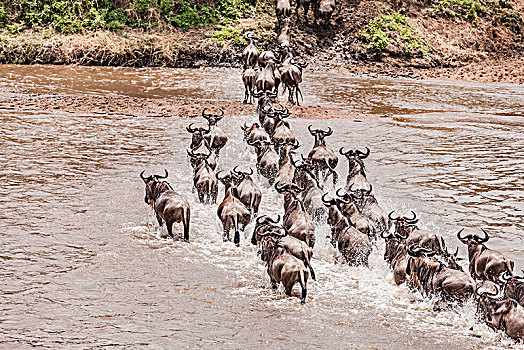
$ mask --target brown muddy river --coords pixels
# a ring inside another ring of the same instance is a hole
[[[452,311],[433,312],[433,302],[392,283],[392,274],[382,259],[383,243],[373,252],[369,269],[350,267],[336,262],[337,255],[324,237],[329,231],[327,224],[318,228],[314,264],[318,281],[308,281],[308,302],[302,307],[298,299],[272,292],[265,269],[248,239],[242,239],[240,249],[223,242],[215,205],[199,205],[192,190],[192,174],[185,152],[190,140],[185,129],[191,119],[90,115],[0,110],[0,181],[0,262],[0,348],[199,348],[212,349],[276,348],[369,349],[443,349],[524,348],[476,321],[473,302]],[[306,72],[303,90],[306,105],[339,106],[352,112],[388,116],[371,120],[289,120],[307,155],[313,143],[306,126],[331,127],[336,131],[327,141],[331,147],[371,148],[366,164],[368,176],[384,209],[419,212],[422,226],[442,233],[451,247],[459,246],[462,257],[467,252],[454,235],[461,227],[470,230],[486,229],[492,236],[487,246],[501,250],[516,261],[516,272],[524,268],[524,86],[359,77],[327,73]],[[30,66],[0,66],[0,85],[21,92],[40,94],[61,93],[239,101],[243,95],[238,71],[215,69],[189,70]],[[161,173],[166,167],[171,185],[190,200],[192,212],[191,244],[163,239],[151,209],[144,204],[144,186],[138,175],[141,171]],[[218,124],[232,136],[219,161],[219,168],[228,170],[235,165],[254,166],[256,157],[242,140],[239,126],[254,119],[254,115],[228,115]],[[264,179],[256,178],[263,189],[262,213],[279,213],[283,202]],[[337,170],[345,182],[347,162],[341,161]],[[249,224],[246,235],[253,231]]]

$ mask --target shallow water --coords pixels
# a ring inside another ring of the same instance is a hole
[[[516,347],[507,337],[475,323],[472,303],[454,311],[433,312],[433,303],[391,282],[392,276],[382,259],[383,245],[373,252],[369,269],[348,267],[337,262],[337,255],[323,238],[330,230],[325,225],[318,228],[314,264],[319,281],[309,281],[308,303],[302,308],[297,298],[287,298],[271,290],[265,270],[249,240],[243,238],[240,249],[222,241],[215,206],[197,204],[192,190],[191,171],[184,151],[190,141],[185,128],[190,120],[178,119],[1,111],[0,156],[2,160],[0,196],[0,243],[2,247],[0,347],[190,347],[219,348],[301,346],[311,348],[450,348]],[[373,120],[289,120],[306,154],[313,143],[306,126],[331,127],[336,131],[328,140],[330,147],[372,148],[366,163],[368,176],[384,209],[418,212],[423,226],[443,233],[448,245],[466,251],[454,235],[462,226],[472,232],[481,227],[493,235],[487,245],[502,251],[515,260],[517,272],[524,268],[524,155],[524,88],[520,86],[370,78],[306,72],[303,88],[306,105],[341,106],[352,112],[389,116]],[[110,94],[143,97],[185,97],[195,99],[240,100],[243,94],[238,71],[217,69],[187,70],[32,66],[0,66],[0,85],[31,93]],[[190,198],[192,212],[191,245],[162,239],[154,217],[143,201],[144,191],[139,171],[161,173],[165,167],[170,173],[169,180],[176,190]],[[254,116],[232,116],[228,115],[219,125],[233,136],[220,157],[219,167],[226,170],[235,165],[254,166],[255,156],[241,139],[239,126]],[[261,212],[280,213],[282,201],[263,179],[257,179],[264,192]],[[341,160],[337,170],[344,182],[347,163]]]

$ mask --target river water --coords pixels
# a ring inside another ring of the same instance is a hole
[[[392,283],[392,275],[382,259],[383,243],[373,252],[369,268],[355,268],[339,263],[337,254],[323,237],[330,231],[327,225],[318,227],[314,262],[318,281],[309,281],[307,305],[271,290],[265,269],[248,240],[243,238],[240,249],[221,241],[221,228],[216,215],[216,205],[199,205],[192,190],[192,175],[185,151],[191,141],[184,127],[196,119],[158,118],[72,114],[61,112],[24,112],[0,109],[0,180],[0,261],[0,348],[52,347],[71,348],[111,347],[150,348],[283,348],[291,346],[309,348],[429,348],[514,348],[520,345],[476,322],[473,302],[452,311],[432,311],[435,303]],[[289,120],[306,155],[313,143],[306,126],[331,127],[336,131],[328,140],[329,147],[371,148],[366,164],[369,179],[383,208],[407,213],[412,209],[419,213],[421,225],[441,233],[450,247],[459,247],[462,257],[467,252],[454,235],[462,227],[472,233],[482,227],[492,235],[488,245],[504,252],[516,262],[516,272],[524,268],[524,86],[492,85],[442,81],[423,81],[347,76],[340,73],[306,72],[303,87],[306,105],[337,106],[352,112],[379,116],[369,120]],[[27,93],[107,94],[160,98],[182,97],[194,99],[237,101],[244,97],[238,71],[215,69],[191,70],[29,66],[0,66],[0,86]],[[165,239],[144,199],[144,187],[138,173],[161,173],[167,168],[171,185],[190,200],[192,211],[191,245]],[[240,124],[253,121],[254,115],[231,116],[227,113],[219,125],[232,136],[219,161],[219,168],[229,170],[233,165],[254,166],[255,156],[241,138]],[[262,178],[257,178],[263,193],[261,213],[280,213],[283,202]],[[344,182],[348,164],[341,159],[337,170]],[[249,224],[246,236],[253,230]]]

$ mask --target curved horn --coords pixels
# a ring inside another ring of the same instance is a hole
[[[197,129],[195,129],[191,126],[195,124],[193,123],[192,123],[186,127],[186,130],[191,133],[193,133],[197,131],[199,130]]]
[[[367,146],[366,149],[366,151],[368,152],[364,153],[358,150],[356,152],[359,156],[360,159],[365,159],[369,156],[370,152],[370,150]]]
[[[232,170],[232,173],[237,174],[239,174],[239,171],[237,170],[238,166],[237,164]]]
[[[210,119],[208,118],[213,114],[208,114],[204,112],[208,109],[206,106],[202,112],[202,117],[206,119]]]
[[[221,114],[220,115],[216,115],[217,119],[218,120],[222,119],[224,116],[224,111],[222,108],[219,110]]]
[[[340,154],[346,156],[347,158],[347,156],[352,154],[352,150],[350,150],[346,152],[345,153],[342,146],[339,150],[339,152]]]
[[[359,190],[352,190],[354,184],[351,184],[348,190],[350,191],[348,192],[355,193]]]
[[[394,212],[394,210],[392,211],[388,214],[388,216],[391,221],[395,221],[399,220],[400,217],[399,216],[395,218],[392,217],[392,215]]]
[[[332,131],[331,127],[328,127],[328,131],[324,132],[324,136],[328,136],[332,135],[333,131]]]
[[[314,136],[319,132],[316,130],[314,130],[312,129],[312,125],[308,125],[308,129],[311,135]]]
[[[163,176],[159,175],[155,175],[156,178],[159,179],[164,179],[168,177],[168,173],[167,169],[163,169],[165,170],[165,175]]]
[[[490,298],[492,299],[496,299],[499,298],[500,291],[500,287],[496,284],[492,284],[494,285],[496,290],[494,293],[492,292],[487,291],[482,293],[479,293],[479,289],[483,287],[484,286],[480,286],[476,288],[475,293],[476,294],[482,297],[485,295]]]
[[[244,131],[247,129],[247,125],[245,121],[243,125],[244,126],[239,127]]]
[[[211,130],[211,128],[208,124],[207,129],[207,131],[205,128],[201,128],[202,132],[205,134],[209,133]]]
[[[412,219],[408,218],[406,218],[406,221],[413,223],[419,222],[418,221],[417,217],[416,219],[416,214],[412,209],[411,212],[413,214],[413,218]]]
[[[390,233],[387,235],[384,234],[388,233],[387,230],[385,230],[381,232],[381,237],[385,239],[389,239],[392,238],[393,234],[391,233]]]
[[[479,245],[480,244],[487,242],[489,240],[489,236],[487,232],[482,228],[481,227],[481,231],[484,233],[484,237],[479,237],[477,241],[478,241]]]
[[[463,227],[457,234],[457,238],[463,243],[467,243],[467,239],[471,237],[472,236],[471,234],[464,236],[462,236],[462,231],[463,233],[464,229]]]
[[[257,227],[259,225],[267,224],[266,223],[268,220],[270,218],[266,215],[264,215],[259,217],[256,219],[256,223]]]
[[[372,191],[372,186],[370,183],[370,187],[369,190],[367,190],[365,194],[368,196],[370,196]]]
[[[340,187],[338,190],[337,188],[336,195],[341,198],[345,198],[346,197],[346,193],[341,194],[343,195],[339,194],[339,191],[343,191],[342,187],[341,189]]]
[[[254,172],[252,168],[251,167],[249,168],[250,172],[248,174],[246,171],[246,174],[250,176],[254,174]]]
[[[145,171],[144,169],[140,174],[141,179],[145,182],[146,182],[147,178],[146,178],[142,175],[146,172]]]
[[[288,186],[289,185],[284,184],[280,182],[276,182],[274,186],[277,191],[277,192],[281,193],[285,191]]]

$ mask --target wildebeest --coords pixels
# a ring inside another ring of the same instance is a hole
[[[280,33],[277,38],[277,43],[278,43],[280,47],[284,48],[285,47],[289,47],[291,42],[291,38],[290,29],[289,23],[287,23],[282,26]]]
[[[291,158],[291,152],[299,148],[300,145],[297,140],[295,143],[285,143],[281,146],[280,150],[279,167],[278,173],[275,181],[283,184],[292,185],[295,171],[295,167]]]
[[[256,92],[265,91],[274,92],[278,93],[278,86],[280,82],[280,77],[275,75],[275,62],[271,60],[266,62],[264,67],[256,74],[255,82]]]
[[[200,127],[197,128],[193,127],[194,123],[192,123],[186,127],[187,131],[192,134],[192,141],[190,147],[191,151],[195,154],[204,154],[211,153],[211,148],[208,140],[210,140],[204,136],[211,131],[211,127],[206,128]],[[216,154],[212,153],[207,160],[211,168],[215,170],[217,165]],[[196,164],[196,159],[190,158],[191,167],[195,168]]]
[[[304,13],[304,19],[306,24],[309,24],[308,14],[310,6],[311,6],[312,0],[297,0],[296,3],[295,12],[297,20],[297,24],[300,20],[300,18],[298,13],[299,7],[303,7]]]
[[[304,263],[305,267],[309,269],[312,279],[316,279],[314,271],[311,265],[311,260],[313,256],[313,249],[310,247],[303,241],[291,236],[285,228],[279,224],[280,216],[278,216],[276,220],[266,216],[262,216],[257,219],[251,242],[255,245],[259,245],[264,236],[271,235],[278,239],[277,244],[281,246]]]
[[[254,97],[252,93],[252,92],[255,88],[256,71],[252,68],[249,68],[245,69],[242,75],[242,79],[244,84],[245,91],[243,103],[246,104],[252,104],[254,101]]]
[[[521,306],[524,306],[524,277],[516,276],[512,276],[506,272],[502,275],[502,279],[505,284],[505,294],[508,298],[516,300]],[[522,272],[524,273],[524,269]]]
[[[371,220],[373,222],[375,229],[372,231],[378,234],[389,230],[391,223],[389,219],[388,213],[379,205],[376,199],[372,194],[372,188],[371,184],[369,190],[361,190],[353,191],[350,186],[350,193],[360,213]]]
[[[339,151],[340,154],[346,157],[349,163],[349,167],[346,184],[346,191],[349,192],[351,187],[357,190],[363,189],[366,190],[370,188],[370,184],[366,177],[365,171],[365,167],[363,161],[365,159],[369,156],[370,152],[369,148],[366,147],[367,152],[365,153],[358,150],[351,150],[344,152],[343,146]]]
[[[240,127],[243,130],[244,134],[244,140],[248,143],[252,142],[261,141],[263,142],[266,141],[270,142],[270,138],[268,134],[261,127],[259,123],[254,123],[250,126],[248,126],[245,122],[244,125]]]
[[[479,292],[482,287],[476,288],[476,294],[478,295],[477,306],[477,313],[481,315],[486,324],[492,329],[504,331],[508,336],[514,339],[524,339],[524,308],[515,301],[504,296],[504,292],[500,290],[498,285],[495,284],[496,292]]]
[[[251,213],[242,202],[239,198],[237,190],[232,184],[231,181],[222,181],[225,179],[218,177],[225,185],[225,195],[223,200],[219,205],[217,211],[218,216],[223,226],[224,236],[224,240],[230,240],[229,233],[232,228],[234,231],[234,242],[236,246],[240,246],[240,231],[243,231],[251,219]]]
[[[315,222],[319,223],[327,218],[327,210],[322,200],[323,192],[318,182],[310,170],[310,165],[307,161],[300,164],[295,164],[295,169],[293,182],[303,189],[302,194],[302,201],[307,212]]]
[[[145,202],[153,207],[160,227],[165,220],[168,233],[170,237],[174,237],[172,229],[173,224],[182,222],[183,226],[183,234],[185,242],[189,242],[190,216],[190,206],[188,201],[175,192],[169,184],[165,181],[159,181],[159,179],[164,179],[168,177],[168,173],[165,169],[165,175],[151,175],[144,178],[144,170],[140,174],[140,178],[145,182],[146,188]]]
[[[284,86],[283,91],[288,90],[288,101],[293,105],[300,105],[299,95],[303,102],[303,96],[301,91],[299,85],[302,81],[303,69],[307,67],[308,64],[301,62],[295,62],[297,61],[293,58],[289,60],[289,64],[283,65],[279,70],[281,76],[281,80]]]
[[[329,175],[333,175],[333,184],[335,185],[338,179],[338,175],[335,170],[335,169],[338,164],[338,158],[333,150],[327,147],[325,141],[325,137],[332,135],[332,129],[329,127],[327,131],[320,129],[313,129],[309,124],[308,129],[310,133],[315,139],[314,145],[307,158],[309,159],[314,173],[319,183],[324,183]]]
[[[272,185],[274,182],[278,172],[278,164],[279,158],[276,152],[270,147],[272,143],[265,141],[266,142],[257,141],[248,143],[248,144],[255,147],[255,151],[257,154],[257,169],[260,175],[268,179],[270,185]]]
[[[275,113],[275,122],[274,126],[273,131],[270,135],[275,145],[275,151],[279,153],[281,145],[288,143],[294,144],[297,140],[290,127],[289,123],[284,119],[290,116],[289,111],[287,108],[281,106],[281,109]]]
[[[218,181],[214,172],[208,162],[208,159],[211,154],[195,154],[191,151],[187,151],[190,158],[196,162],[194,170],[193,182],[198,195],[199,201],[202,203],[216,203],[218,192]]]
[[[260,124],[262,127],[264,122],[265,116],[265,111],[267,111],[269,107],[271,107],[279,92],[265,91],[261,91],[255,92],[253,90],[252,95],[258,99],[257,107],[256,111],[258,114]]]
[[[406,271],[408,259],[407,248],[404,239],[394,234],[383,232],[381,236],[385,239],[385,248],[384,259],[389,265],[393,271],[393,277],[396,284],[399,285],[405,282],[407,278],[407,273]]]
[[[336,6],[335,0],[316,0],[316,3],[314,7],[314,12],[315,22],[320,22],[318,21],[323,20],[325,24],[328,24],[335,10]]]
[[[217,126],[218,121],[220,121],[224,116],[224,111],[220,108],[220,115],[205,113],[207,109],[206,107],[202,112],[202,117],[208,121],[208,125],[210,129],[209,133],[204,134],[204,137],[208,142],[210,149],[215,152],[218,157],[220,151],[226,144],[228,140],[227,136],[222,129]]]
[[[258,60],[258,63],[261,68],[265,68],[267,65],[267,63],[272,62],[275,64],[276,64],[277,60],[276,56],[274,52],[270,50],[266,50],[261,53]]]
[[[462,303],[471,297],[475,290],[475,281],[461,270],[452,269],[446,266],[441,262],[431,258],[437,252],[418,246],[412,245],[407,247],[408,257],[406,272],[410,279],[410,285],[420,291],[423,296],[437,296],[447,301],[456,301]]]
[[[352,225],[360,231],[367,234],[372,240],[376,240],[377,234],[378,233],[374,223],[367,217],[362,214],[357,207],[354,201],[353,196],[344,192],[343,189],[337,189],[336,194],[339,198],[338,202],[339,208],[343,215],[347,217],[350,221]]]
[[[279,193],[284,194],[284,210],[283,225],[287,230],[291,236],[295,237],[305,242],[309,246],[313,248],[316,241],[314,224],[311,218],[307,212],[302,201],[299,197],[299,193],[305,189],[300,188],[293,184],[291,185],[287,185],[276,183],[275,188]]]
[[[253,171],[250,167],[249,172],[237,170],[238,166],[235,166],[231,172],[231,175],[233,182],[237,189],[238,197],[242,202],[250,211],[253,217],[257,217],[260,204],[262,198],[262,194],[258,186],[256,185],[251,177],[253,175]]]
[[[411,211],[413,218],[411,218],[404,216],[393,217],[394,211],[391,211],[388,215],[389,220],[395,224],[395,232],[406,240],[406,244],[409,246],[415,244],[427,249],[431,249],[440,255],[446,255],[447,250],[444,238],[440,235],[432,231],[420,229],[417,225],[418,219],[415,212]]]
[[[331,243],[336,246],[349,265],[356,266],[363,265],[368,267],[368,260],[372,250],[372,245],[368,235],[365,234],[356,229],[340,211],[336,206],[336,201],[334,200],[328,201],[324,195],[322,201],[331,207],[328,217],[328,222],[331,226],[332,230]]]
[[[511,275],[513,275],[514,262],[498,251],[487,248],[487,247],[483,244],[489,240],[488,234],[482,229],[481,229],[485,236],[481,237],[472,234],[462,235],[463,229],[461,229],[457,234],[458,239],[468,247],[469,269],[471,276],[475,279],[487,280],[497,284],[501,282],[500,278],[503,273],[507,272]]]
[[[301,286],[301,303],[304,304],[306,300],[307,292],[307,287],[308,271],[301,260],[300,260],[288,252],[282,247],[277,244],[277,240],[273,241],[272,238],[262,241],[262,254],[267,260],[267,271],[271,281],[272,286],[275,290],[281,281],[284,286],[286,295],[291,296],[291,292],[294,285],[298,282]]]
[[[288,0],[276,0],[276,6],[275,11],[279,24],[281,27],[286,25],[286,19],[287,21],[289,26],[289,20],[291,16],[291,8],[290,1]]]
[[[249,39],[249,43],[243,51],[242,56],[242,62],[244,70],[245,70],[249,68],[253,68],[257,65],[260,54],[260,52],[258,48],[257,48],[255,44],[255,40],[252,34],[253,33],[247,33],[245,38]]]

